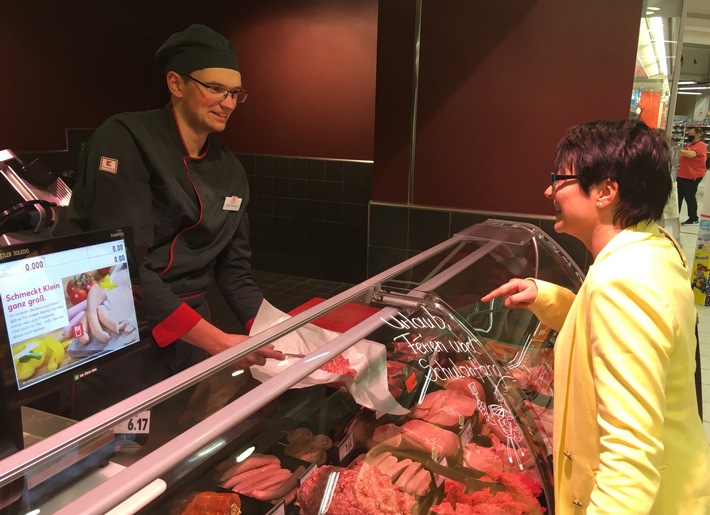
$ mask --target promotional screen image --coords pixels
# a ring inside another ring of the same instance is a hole
[[[0,261],[0,288],[7,340],[10,345],[18,391],[139,341],[138,326],[124,239],[109,241],[40,255],[28,249],[27,257],[6,262]]]

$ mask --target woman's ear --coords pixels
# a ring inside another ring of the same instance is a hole
[[[618,183],[610,179],[605,179],[599,186],[596,195],[596,203],[598,207],[603,208],[612,205],[615,201],[618,195]]]

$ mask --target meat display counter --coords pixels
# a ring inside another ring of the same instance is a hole
[[[309,306],[291,317],[264,303],[252,328],[252,338],[173,377],[38,442],[0,462],[0,489],[22,481],[25,487],[10,512],[95,513],[254,513],[353,514],[408,513],[554,513],[550,451],[552,396],[552,349],[556,334],[526,310],[507,310],[499,300],[481,304],[481,296],[512,277],[537,277],[578,290],[584,276],[567,254],[536,226],[491,219],[460,232],[448,240],[332,298]],[[121,426],[144,420],[144,413],[151,413],[148,441],[115,434],[111,456],[97,469],[79,473],[60,470],[63,459],[88,441]],[[269,342],[288,355],[285,361],[272,360],[241,375],[232,365],[247,354]]]

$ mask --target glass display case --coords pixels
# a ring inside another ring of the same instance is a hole
[[[481,304],[481,296],[512,277],[534,277],[578,289],[584,276],[568,255],[537,227],[520,223],[492,220],[472,226],[440,244],[332,298],[310,303],[289,316],[264,303],[252,328],[252,338],[114,406],[43,439],[0,462],[1,499],[16,498],[6,512],[99,513],[206,513],[204,505],[213,513],[331,513],[468,513],[467,509],[505,509],[507,513],[554,513],[550,445],[552,402],[552,349],[556,334],[527,311],[506,309],[499,300]],[[87,442],[106,437],[111,434],[98,467],[62,469],[61,462]],[[254,349],[270,343],[288,355],[284,361],[272,360],[243,374],[232,365]]]

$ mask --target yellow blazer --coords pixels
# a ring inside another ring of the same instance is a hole
[[[615,514],[710,515],[710,450],[698,412],[694,382],[696,340],[694,332],[696,315],[687,262],[674,241],[654,223],[642,223],[615,236],[598,255],[577,295],[561,287],[537,280],[539,295],[530,308],[543,322],[560,331],[555,346],[553,451],[556,513],[561,514]]]

